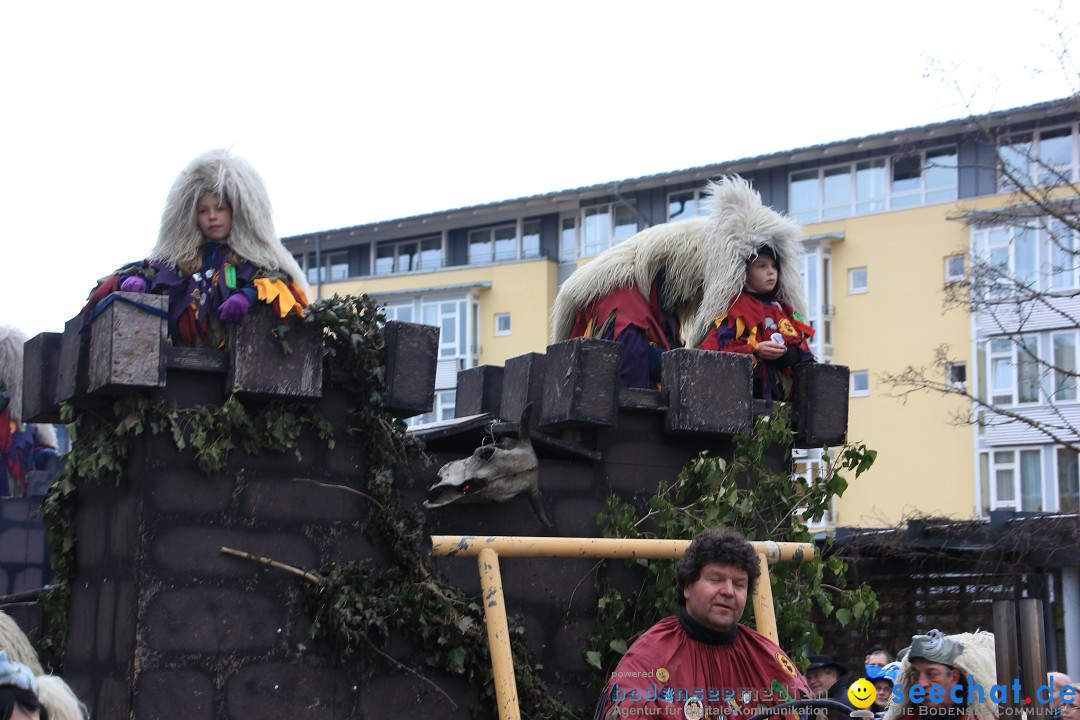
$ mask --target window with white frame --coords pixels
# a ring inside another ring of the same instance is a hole
[[[378,244],[375,250],[374,275],[380,275],[421,271],[431,271],[443,266],[443,245],[441,237],[430,238]]]
[[[789,177],[789,215],[800,222],[816,222],[915,206],[956,200],[958,193],[958,174],[957,151],[954,145],[908,153],[792,172]]]
[[[335,282],[345,280],[349,278],[349,254],[347,250],[340,251],[320,252],[318,262],[315,253],[308,253],[307,278],[309,284],[315,284],[319,282]],[[321,261],[322,268],[318,267]]]
[[[1052,292],[1077,288],[1078,253],[1076,232],[1064,223],[1056,221],[1034,223],[1029,226],[999,226],[976,228],[973,232],[973,242],[979,277],[974,278],[981,292],[992,299],[1018,293]]]
[[[705,202],[707,198],[703,189],[696,189],[669,193],[667,200],[667,218],[669,222],[688,219],[698,216],[707,215],[709,211]]]
[[[422,324],[440,327],[439,350],[439,358],[465,357],[470,353],[466,335],[467,302],[463,299],[423,299],[421,307]]]
[[[869,395],[869,376],[868,371],[853,371],[850,375],[850,397],[864,397]]]
[[[982,486],[988,490],[990,495],[988,505],[989,509],[1008,509],[1024,511],[1040,511],[1044,510],[1042,454],[1041,448],[999,448],[982,454],[980,469],[988,475]]]
[[[468,234],[469,264],[480,264],[540,256],[540,238],[541,224],[539,220],[530,220],[521,224],[521,237],[519,241],[517,224],[471,230]]]
[[[826,470],[822,449],[792,449],[793,471],[792,478],[796,485],[808,488],[818,483],[824,478]],[[807,518],[807,525],[812,528],[822,528],[832,526],[835,522],[835,496],[829,500],[829,506],[824,515],[819,519]],[[799,514],[805,514],[800,509]]]
[[[944,281],[947,283],[953,283],[963,281],[965,277],[965,258],[963,254],[955,254],[944,257]]]
[[[850,268],[848,272],[849,282],[849,294],[860,294],[868,292],[868,275],[866,267]]]
[[[569,217],[563,217],[560,222],[560,245],[559,256],[560,262],[565,263],[572,262],[576,260],[578,256],[578,218],[574,216]]]
[[[408,303],[388,305],[384,308],[384,313],[387,321],[395,320],[405,322],[413,322],[414,310],[414,305],[411,299]]]
[[[1076,330],[1051,333],[1051,343],[1053,351],[1053,380],[1051,401],[1057,402],[1077,400],[1077,375],[1078,371],[1077,358],[1078,334]]]
[[[1019,403],[1034,403],[1039,401],[1040,387],[1038,352],[1038,338],[1034,336],[1017,336],[1019,337],[993,338],[988,341],[985,356],[989,368],[990,402],[995,405],[1011,405]]]
[[[438,422],[453,419],[455,416],[456,404],[456,390],[448,390],[444,391],[437,391],[434,398],[433,409],[427,413],[405,420],[408,426]]]
[[[1059,512],[1075,512],[1080,510],[1080,472],[1078,472],[1078,453],[1074,448],[1058,447],[1055,454]]]
[[[511,317],[509,313],[501,313],[494,316],[494,332],[495,336],[509,336],[511,333]]]
[[[581,257],[594,256],[636,234],[638,230],[637,215],[633,208],[623,203],[615,203],[582,208],[582,238]]]
[[[1003,191],[1016,186],[1047,185],[1056,185],[1075,181],[1077,177],[1077,145],[1075,141],[1077,124],[1065,125],[1008,135],[998,149],[999,172],[998,177],[999,190]]]

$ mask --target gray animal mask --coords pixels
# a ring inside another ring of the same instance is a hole
[[[430,509],[456,503],[505,502],[523,492],[527,492],[531,504],[538,517],[548,527],[552,526],[545,512],[539,489],[539,463],[531,442],[530,422],[531,404],[523,411],[519,424],[519,435],[517,439],[505,437],[493,444],[485,444],[476,449],[470,457],[450,462],[441,467],[438,473],[439,481],[430,488],[428,499],[423,505]]]

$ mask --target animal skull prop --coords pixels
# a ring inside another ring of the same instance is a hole
[[[523,411],[519,424],[519,438],[502,437],[497,443],[480,445],[470,457],[450,462],[442,466],[438,472],[439,482],[430,487],[428,499],[423,505],[427,508],[436,508],[454,503],[505,502],[523,492],[527,492],[531,504],[538,517],[548,527],[553,526],[545,512],[539,489],[539,466],[536,454],[531,442],[530,427],[531,403]]]

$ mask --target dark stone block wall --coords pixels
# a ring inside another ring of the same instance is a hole
[[[235,451],[225,471],[211,478],[198,471],[190,448],[178,454],[169,437],[144,434],[133,439],[128,464],[120,483],[82,482],[76,497],[77,553],[64,677],[99,718],[225,720],[311,717],[367,720],[405,713],[414,718],[472,718],[480,691],[432,668],[401,638],[392,638],[387,653],[437,684],[458,703],[456,712],[427,685],[362,647],[349,662],[337,662],[328,648],[308,639],[309,622],[300,605],[300,578],[219,553],[223,545],[306,569],[367,558],[384,564],[389,560],[363,536],[374,508],[355,493],[315,486],[314,482],[364,489],[367,466],[364,438],[348,435],[347,399],[333,386],[325,386],[318,412],[338,429],[335,449],[306,431],[294,453],[251,456]],[[730,436],[706,431],[708,406],[686,414],[672,433],[667,397],[654,390],[619,391],[612,377],[593,378],[589,362],[613,355],[610,342],[581,340],[577,348],[564,347],[565,363],[528,361],[528,376],[544,384],[522,383],[488,393],[518,414],[525,401],[559,402],[556,415],[534,407],[532,416],[541,418],[532,436],[541,462],[541,491],[553,528],[544,526],[523,494],[503,504],[451,505],[427,512],[429,534],[599,536],[598,516],[612,491],[643,505],[661,480],[671,481],[699,452],[730,455]],[[581,707],[593,706],[583,689],[591,674],[583,657],[596,614],[596,560],[506,558],[501,564],[508,613],[523,616],[534,661],[551,689]],[[224,402],[226,383],[216,358],[187,355],[167,357],[165,378],[147,377],[143,392],[183,408]],[[401,488],[407,505],[420,506],[440,464],[469,455],[492,429],[485,423],[429,438],[430,465],[417,461],[411,485]],[[476,560],[444,557],[436,562],[448,578],[471,594],[480,594]],[[611,563],[602,581],[633,589],[621,563]],[[413,409],[420,385],[394,383],[409,390],[393,406]],[[710,363],[689,359],[681,371],[693,375]],[[403,379],[411,372],[409,362],[389,363]],[[749,409],[753,404],[747,395],[723,399]],[[787,463],[787,448],[777,448],[772,462]],[[477,716],[495,718],[493,703],[486,703]],[[552,393],[553,383],[566,383],[565,392]],[[603,362],[609,373],[617,372],[618,362]],[[430,358],[411,352],[427,368]]]
[[[300,578],[218,552],[222,545],[314,570],[329,562],[381,557],[362,535],[373,510],[363,498],[342,490],[314,487],[309,480],[361,488],[367,471],[363,444],[342,435],[333,451],[317,438],[304,436],[296,453],[255,457],[236,453],[225,472],[211,478],[200,473],[188,451],[177,456],[170,437],[138,436],[121,483],[84,483],[79,489],[76,515],[77,557],[64,676],[97,717],[214,719],[239,718],[376,718],[406,707],[414,717],[452,717],[439,702],[417,699],[431,693],[410,677],[360,650],[357,660],[338,664],[327,647],[308,639],[309,620],[300,608]],[[170,380],[157,396],[182,406],[189,397],[184,377]],[[347,425],[340,404],[329,397],[320,410],[339,427]],[[410,667],[425,667],[402,643],[397,656]],[[471,688],[457,687],[462,709],[477,701]],[[427,715],[415,715],[414,708],[428,707]],[[445,688],[449,679],[436,679]]]
[[[40,516],[40,507],[44,496],[29,496],[20,498],[0,498],[0,595],[12,595],[38,589],[49,582],[52,577],[44,528]]]

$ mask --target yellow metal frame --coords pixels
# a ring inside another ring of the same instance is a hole
[[[482,587],[482,595],[500,720],[519,720],[520,714],[499,562],[500,557],[540,557],[642,559],[679,559],[690,544],[689,540],[537,537],[505,536],[432,536],[432,555],[438,557],[477,557]],[[815,547],[808,543],[753,542],[760,561],[761,575],[752,598],[758,631],[776,643],[778,639],[768,565],[777,562],[804,562],[814,559]]]

